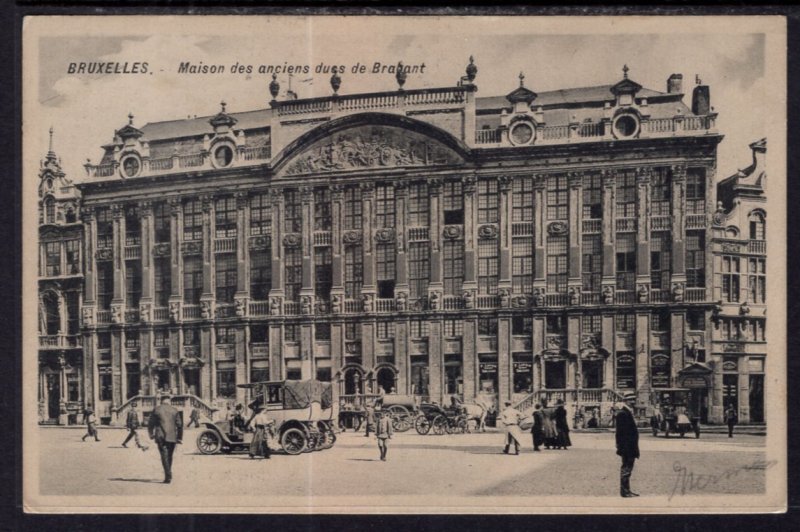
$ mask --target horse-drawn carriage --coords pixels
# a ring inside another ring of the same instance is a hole
[[[410,429],[413,425],[418,403],[417,397],[412,395],[394,394],[361,394],[353,396],[345,396],[340,399],[339,419],[338,423],[341,430],[352,428],[357,432],[365,421],[368,414],[368,409],[373,409],[380,405],[383,411],[391,416],[393,428],[396,432],[404,432]]]
[[[437,435],[469,432],[469,425],[467,415],[461,407],[445,408],[435,403],[422,403],[419,408],[419,413],[414,422],[414,427],[418,434],[423,435],[429,434],[431,431]]]
[[[681,388],[658,389],[654,398],[654,412],[650,420],[653,436],[657,436],[660,430],[668,438],[671,433],[678,433],[682,438],[686,433],[695,432],[696,439],[700,437],[700,418],[691,414],[688,408],[688,398],[689,390]]]
[[[280,381],[252,383],[238,386],[250,390],[253,408],[266,408],[269,417],[275,421],[272,429],[273,435],[287,454],[294,455],[306,452],[331,448],[336,439],[333,428],[334,410],[331,384],[314,380],[300,381]],[[204,429],[197,437],[197,449],[203,454],[229,453],[248,450],[254,433],[233,428],[230,421],[221,421],[214,423],[203,423]]]

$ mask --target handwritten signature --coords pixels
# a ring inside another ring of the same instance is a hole
[[[777,460],[766,460],[757,459],[751,463],[741,466],[726,469],[718,473],[712,474],[698,474],[693,472],[686,466],[677,461],[673,465],[673,471],[677,473],[675,483],[669,499],[676,495],[683,495],[695,491],[703,491],[721,482],[735,477],[743,471],[762,470],[766,470],[777,464]]]

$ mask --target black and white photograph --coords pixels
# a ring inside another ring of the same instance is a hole
[[[23,30],[23,505],[32,513],[761,513],[786,509],[786,23],[782,17],[242,16],[162,16],[26,16]]]

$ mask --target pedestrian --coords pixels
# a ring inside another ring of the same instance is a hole
[[[542,412],[543,431],[544,443],[546,449],[557,448],[558,444],[558,431],[555,422],[555,412],[553,408],[549,408],[543,407]]]
[[[266,459],[270,459],[270,451],[268,443],[268,433],[275,421],[268,416],[266,408],[258,407],[257,414],[251,419],[255,427],[255,432],[249,448],[249,455],[252,460],[258,456]]]
[[[625,403],[617,410],[616,425],[616,454],[621,457],[620,484],[620,496],[625,497],[635,497],[639,495],[630,489],[630,479],[636,459],[640,457],[638,442],[639,434],[633,413],[636,397],[636,393],[629,393],[624,396]]]
[[[541,451],[540,447],[544,442],[543,416],[541,404],[536,403],[533,414],[533,424],[531,429],[534,451],[539,452]]]
[[[245,430],[246,422],[244,415],[244,406],[240,403],[236,405],[234,413],[229,426],[229,433],[232,439],[240,440]]]
[[[183,423],[179,413],[170,403],[171,396],[165,394],[161,398],[161,404],[155,408],[149,418],[148,427],[149,436],[158,446],[165,477],[163,482],[169,484],[172,479],[172,468],[173,456],[176,444],[181,444],[183,435]]]
[[[569,434],[570,430],[568,424],[566,411],[564,405],[564,401],[559,399],[555,410],[555,422],[557,433],[557,438],[558,448],[566,450],[571,446],[571,442]]]
[[[127,443],[132,439],[134,439],[136,446],[143,451],[147,451],[148,446],[141,444],[137,430],[140,426],[139,417],[139,413],[137,409],[137,404],[135,401],[131,403],[131,407],[126,418],[126,427],[129,431],[127,436],[122,445],[123,447],[127,447]]]
[[[500,413],[500,418],[505,434],[505,446],[503,452],[508,455],[512,441],[515,449],[515,455],[519,454],[521,438],[521,432],[519,425],[522,416],[520,412],[511,406],[513,404],[509,401],[505,401],[505,409]]]
[[[97,420],[94,414],[93,409],[87,407],[84,412],[84,420],[87,426],[87,432],[82,438],[83,442],[88,437],[94,437],[95,441],[100,441],[97,428]]]
[[[733,433],[734,427],[738,422],[738,415],[733,405],[730,403],[728,407],[725,411],[724,415],[724,419],[728,426],[728,437],[731,438],[733,437]]]
[[[597,429],[598,427],[597,410],[596,408],[591,410],[591,417],[588,421],[586,425],[586,427],[592,429]]]
[[[370,404],[367,404],[366,409],[365,422],[366,420],[366,432],[365,436],[369,437],[370,433],[375,431],[375,414],[376,410],[374,406]]]
[[[391,416],[384,414],[381,409],[375,409],[375,414],[376,418],[375,423],[375,432],[380,452],[380,460],[385,462],[388,449],[387,444],[387,440],[393,436],[393,427],[391,421]]]
[[[199,429],[199,423],[200,415],[199,411],[195,408],[193,407],[190,413],[190,420],[187,426],[187,428],[191,428],[193,423],[197,429],[198,427]]]

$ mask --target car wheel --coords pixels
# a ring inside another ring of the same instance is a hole
[[[305,432],[296,428],[289,428],[281,435],[281,445],[284,451],[291,455],[297,455],[303,452],[308,447],[308,441]]]
[[[201,454],[210,455],[219,453],[221,448],[221,438],[217,433],[211,430],[205,430],[199,434],[196,441],[197,447]]]

